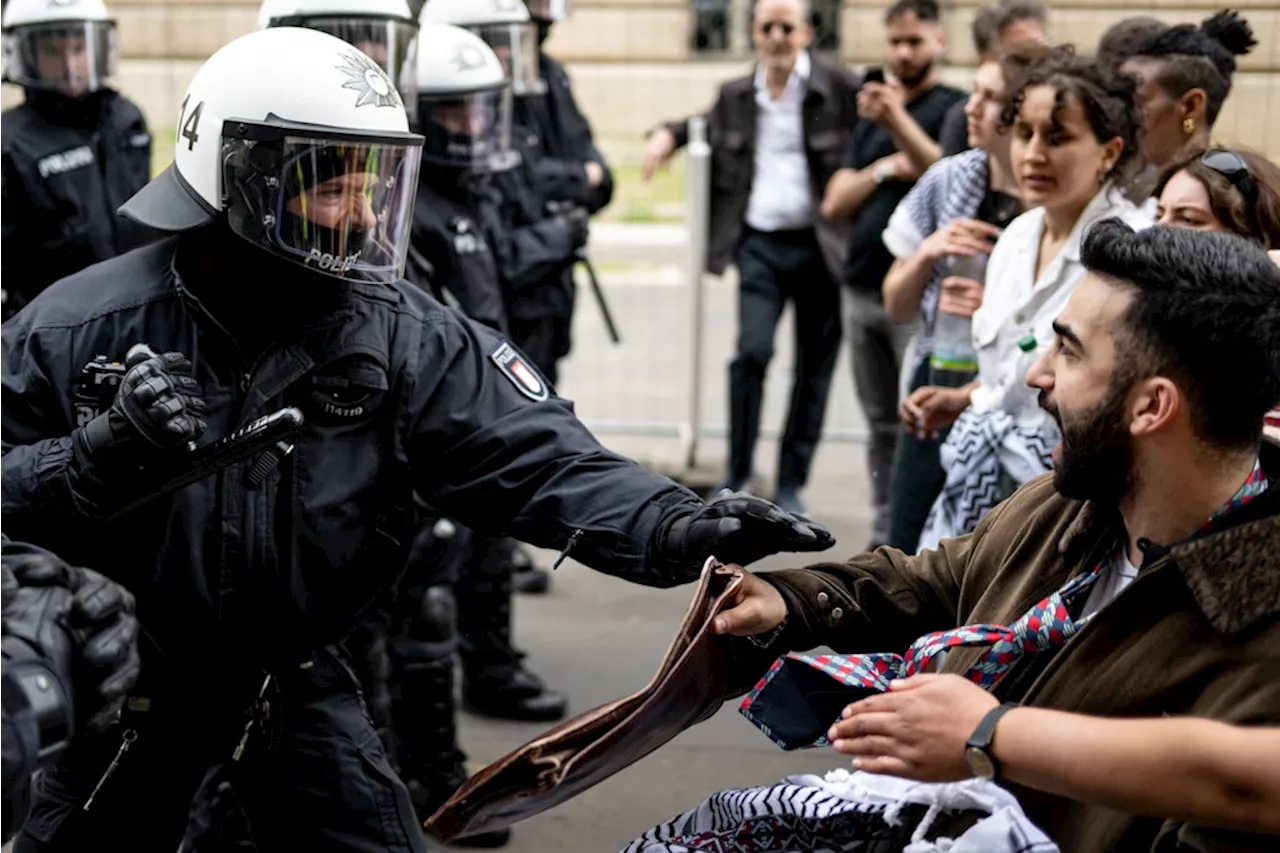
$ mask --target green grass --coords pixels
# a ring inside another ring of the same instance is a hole
[[[152,177],[156,176],[168,166],[173,160],[174,144],[175,135],[173,131],[160,131],[152,130],[153,139],[152,148]]]
[[[605,221],[646,223],[679,221],[684,218],[685,159],[678,154],[666,169],[660,170],[649,184],[641,179],[639,164],[630,159],[612,164],[615,184],[613,202],[597,217]],[[174,147],[174,132],[170,130],[153,131],[152,174],[157,175],[172,162]]]

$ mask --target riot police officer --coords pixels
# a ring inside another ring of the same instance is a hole
[[[441,293],[447,290],[467,316],[501,332],[507,329],[506,302],[498,267],[472,185],[477,178],[496,169],[509,168],[511,106],[509,82],[497,58],[481,39],[459,28],[429,25],[420,30],[416,77],[417,97],[404,90],[413,125],[424,137],[423,162],[414,212],[414,222],[408,268],[408,280]]]
[[[99,731],[114,721],[138,675],[137,623],[132,596],[119,585],[90,570],[71,567],[47,551],[25,543],[13,542],[4,534],[0,548],[3,577],[3,843],[8,843],[26,818],[32,774],[64,751],[72,739],[83,732]]]
[[[427,817],[465,781],[464,755],[457,745],[453,691],[453,657],[461,631],[465,699],[471,709],[490,716],[548,721],[565,715],[568,700],[526,669],[511,642],[511,584],[509,555],[515,543],[476,534],[448,520],[427,517],[415,545],[418,552],[405,571],[392,620],[392,715],[400,769],[421,816]],[[414,126],[424,137],[423,165],[416,202],[408,277],[421,285],[450,292],[470,317],[500,329],[507,327],[502,275],[508,242],[525,238],[503,232],[483,187],[491,173],[515,166],[510,154],[510,81],[495,52],[473,33],[448,25],[422,24],[419,35]],[[492,846],[506,841],[507,831],[466,840],[469,844]]]
[[[4,81],[23,87],[25,103],[5,111],[0,119],[3,182],[2,249],[8,274],[3,285],[3,315],[11,316],[51,282],[156,238],[156,233],[116,216],[115,210],[150,179],[152,138],[136,104],[106,85],[117,65],[115,24],[102,0],[10,0],[3,10]]]
[[[827,531],[746,495],[705,503],[689,491],[601,447],[515,346],[402,281],[421,149],[392,81],[372,59],[335,37],[308,29],[271,28],[240,37],[217,52],[195,74],[181,108],[174,164],[124,205],[125,215],[176,235],[79,273],[50,287],[2,328],[1,393],[4,529],[36,544],[58,540],[73,563],[90,563],[131,588],[145,632],[142,676],[123,713],[135,740],[99,736],[75,744],[41,776],[17,850],[82,850],[107,838],[137,853],[175,849],[197,791],[233,791],[260,850],[422,851],[425,847],[407,791],[391,769],[367,714],[343,643],[365,607],[387,589],[404,564],[412,493],[481,532],[506,531],[631,581],[665,586],[692,580],[707,554],[745,564],[777,550],[819,550],[832,544]],[[287,404],[303,410],[307,425],[266,477],[244,461],[114,519],[121,503],[179,465],[191,442],[215,439]],[[117,359],[142,340],[160,355],[131,360],[107,409],[78,427],[73,419],[77,367],[102,355]],[[81,808],[100,781],[92,810]]]
[[[496,246],[502,265],[512,336],[554,386],[557,380],[557,341],[568,342],[568,325],[555,319],[571,317],[575,285],[571,270],[587,243],[589,213],[584,204],[545,195],[541,186],[551,176],[534,132],[513,123],[514,168],[499,171],[483,189],[507,239]],[[545,97],[546,86],[541,78],[537,28],[523,2],[477,3],[466,0],[431,0],[421,9],[420,25],[447,24],[466,28],[486,41],[502,61],[515,96],[513,116],[522,112],[525,99]],[[525,550],[512,540],[493,543],[485,562],[496,571],[510,571],[513,589],[528,593],[545,593],[550,585],[550,573],[535,565]],[[571,184],[573,169],[563,170]]]

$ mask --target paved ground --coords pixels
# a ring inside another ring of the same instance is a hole
[[[688,731],[662,749],[577,798],[515,827],[509,850],[513,853],[616,851],[649,826],[685,810],[718,789],[773,782],[792,773],[822,772],[840,765],[840,758],[828,750],[793,753],[782,752],[737,713],[735,703],[729,703],[716,717]],[[688,603],[691,589],[651,590],[632,586],[566,562],[557,573],[549,596],[518,598],[515,618],[518,643],[530,653],[529,665],[552,685],[569,693],[574,715],[642,688],[652,675]],[[462,714],[461,741],[476,767],[499,757],[540,733],[544,726],[499,722]],[[870,528],[864,519],[820,515],[840,540],[831,554],[843,557],[866,539]],[[772,558],[759,566],[783,567],[805,563],[804,557]]]
[[[624,244],[625,233],[597,254],[602,281],[621,329],[623,346],[608,344],[596,309],[585,292],[577,316],[575,355],[565,364],[560,391],[574,401],[582,418],[602,426],[601,440],[621,452],[664,469],[677,470],[683,459],[674,426],[684,417],[690,365],[688,295],[678,265],[680,229],[635,229],[635,246]],[[772,782],[792,773],[825,771],[841,764],[830,751],[785,753],[773,745],[730,706],[641,762],[562,806],[515,827],[511,853],[615,851],[649,826],[685,810],[718,789]],[[688,603],[692,588],[652,590],[625,584],[567,561],[557,572],[550,596],[518,598],[515,617],[516,641],[530,653],[529,665],[552,685],[569,693],[574,714],[641,689],[652,675]],[[806,498],[817,519],[829,525],[839,541],[828,555],[842,558],[861,548],[871,537],[864,445],[846,440],[821,444]],[[725,371],[735,332],[733,280],[707,280],[703,406],[710,435],[701,444],[698,475],[704,480],[717,476],[724,457]],[[523,744],[543,730],[544,726],[497,722],[462,714],[462,744],[477,767]],[[790,384],[790,326],[778,334],[778,354],[769,379],[764,426],[779,429]],[[863,428],[845,355],[841,361],[827,424],[854,439]],[[757,467],[768,493],[777,444],[766,440],[757,451]],[[803,565],[808,558],[791,556],[762,561],[761,568]]]

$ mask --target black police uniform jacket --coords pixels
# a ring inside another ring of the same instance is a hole
[[[469,317],[493,329],[505,331],[507,327],[506,299],[497,261],[491,247],[491,230],[484,227],[485,215],[478,198],[469,192],[460,175],[456,180],[440,185],[428,180],[420,180],[415,202],[409,259],[406,270],[408,280],[431,292],[441,300],[446,289],[457,301],[459,309]]]
[[[179,677],[204,664],[238,672],[303,659],[315,648],[346,636],[363,607],[401,571],[412,532],[412,492],[481,534],[505,532],[538,546],[561,549],[594,568],[645,585],[669,586],[695,579],[700,566],[671,568],[649,558],[648,545],[663,513],[679,504],[699,501],[691,491],[603,448],[526,363],[496,334],[466,319],[407,281],[388,286],[353,284],[342,290],[341,306],[293,339],[275,341],[251,367],[181,281],[173,265],[178,238],[171,238],[87,269],[56,284],[2,327],[3,526],[8,534],[36,544],[56,544],[63,559],[102,571],[134,592],[147,643],[156,645]],[[246,462],[107,523],[95,520],[69,484],[77,381],[83,366],[101,354],[120,361],[135,342],[189,355],[209,406],[204,444],[289,404],[302,408],[307,424],[294,449],[258,490],[245,489]]]
[[[7,317],[51,283],[91,265],[157,239],[158,233],[118,216],[115,210],[150,180],[152,139],[142,114],[133,102],[113,91],[104,90],[77,100],[31,91],[25,103],[4,112],[0,120],[0,143],[2,150],[3,199],[0,206]]]

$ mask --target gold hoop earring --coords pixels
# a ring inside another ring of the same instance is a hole
[[[1182,121],[1182,128],[1185,134],[1189,136],[1194,133],[1196,126],[1195,119],[1189,116]]]

